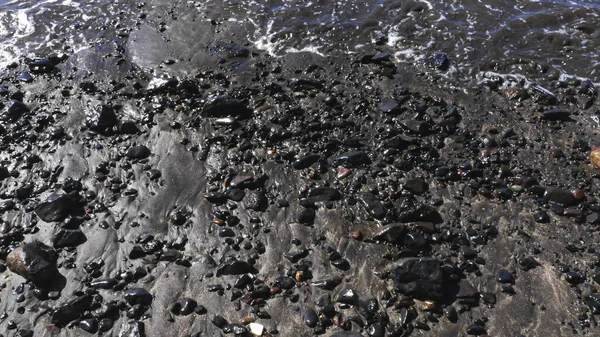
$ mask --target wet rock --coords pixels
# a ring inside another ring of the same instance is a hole
[[[187,298],[183,298],[174,304],[171,308],[171,312],[176,315],[178,315],[185,316],[190,314],[193,313],[197,306],[197,302],[191,299]]]
[[[111,289],[118,284],[117,280],[113,278],[103,278],[105,279],[100,279],[94,280],[90,282],[90,286],[94,288],[107,289]]]
[[[118,122],[118,120],[113,108],[107,105],[99,105],[94,108],[86,113],[86,122],[89,128],[92,130],[102,134],[112,132],[112,128],[116,126]]]
[[[359,295],[358,294],[355,290],[351,289],[343,289],[338,295],[336,298],[336,302],[341,303],[353,305],[357,303],[359,299]]]
[[[139,321],[130,321],[128,322],[124,322],[121,327],[119,331],[118,337],[146,337],[144,323]]]
[[[302,210],[298,217],[298,222],[305,225],[313,225],[316,217],[316,210],[313,208],[307,208],[303,210]]]
[[[95,318],[91,318],[89,319],[85,319],[80,321],[79,326],[81,329],[89,333],[93,334],[97,332],[98,328],[97,322]]]
[[[253,188],[255,184],[254,175],[242,174],[234,177],[230,182],[230,186],[233,188],[245,189],[246,188]]]
[[[544,196],[544,202],[554,202],[560,204],[564,206],[570,206],[575,205],[579,202],[571,191],[555,187],[547,187]]]
[[[237,275],[246,273],[250,273],[254,274],[258,272],[252,265],[245,261],[241,261],[236,259],[232,257],[227,257],[217,268],[216,276],[227,275]]]
[[[441,222],[441,217],[439,213],[432,207],[428,205],[420,203],[412,198],[403,198],[399,204],[395,207],[399,210],[398,213],[398,217],[399,221],[403,223],[412,222],[430,222],[437,223]]]
[[[393,244],[402,244],[404,236],[405,230],[405,225],[398,223],[394,223],[383,226],[372,234],[372,240],[376,242],[387,242]]]
[[[39,218],[47,222],[62,221],[71,215],[77,215],[83,212],[79,205],[80,197],[77,193],[61,194],[53,194],[44,201],[39,203],[35,206],[34,211]]]
[[[420,195],[424,193],[428,190],[428,185],[423,178],[411,178],[413,179],[408,179],[403,186],[404,188],[405,189],[417,195]]]
[[[330,279],[317,281],[312,282],[311,285],[315,286],[321,289],[328,290],[334,290],[342,281],[342,279],[338,278],[334,278]]]
[[[314,310],[310,309],[305,313],[304,318],[304,322],[308,327],[312,328],[316,327],[319,320],[318,319],[317,313]]]
[[[57,326],[61,327],[65,326],[70,322],[82,316],[86,311],[90,310],[92,303],[92,299],[91,295],[85,295],[70,301],[66,303],[54,311],[51,316],[51,323]]]
[[[467,328],[467,334],[472,335],[478,336],[483,335],[487,333],[486,329],[482,326],[478,324],[473,324]]]
[[[149,292],[142,288],[133,288],[124,292],[123,296],[126,302],[132,306],[138,304],[146,306],[150,305],[152,302],[152,296]]]
[[[514,284],[515,280],[513,275],[508,271],[505,269],[500,269],[496,275],[496,281],[502,284]]]
[[[137,146],[133,146],[128,149],[126,153],[126,156],[130,159],[144,159],[150,156],[151,152],[149,148],[143,145],[139,145]]]
[[[302,91],[322,88],[322,84],[319,82],[315,80],[304,78],[293,78],[289,81],[288,86],[294,91]]]
[[[433,70],[437,70],[444,71],[448,70],[450,66],[450,61],[447,55],[443,53],[439,53],[426,59],[425,60],[424,62],[427,67]]]
[[[23,72],[17,76],[17,79],[22,82],[29,83],[33,82],[33,77],[27,72]]]
[[[364,164],[369,164],[370,160],[368,156],[365,152],[361,151],[356,152],[348,153],[338,156],[332,158],[333,166],[342,166],[346,168],[354,168]]]
[[[358,198],[369,215],[376,219],[383,219],[386,214],[386,210],[381,202],[377,199],[375,195],[369,192],[362,192],[357,195]]]
[[[113,328],[114,322],[112,319],[108,318],[102,318],[98,323],[98,331],[100,332],[104,332],[108,331]]]
[[[242,201],[246,193],[241,189],[233,188],[226,191],[225,191],[223,195],[228,199],[237,202]]]
[[[336,201],[341,199],[341,193],[336,189],[329,187],[317,187],[309,189],[307,196],[310,202],[319,202]]]
[[[248,108],[244,101],[227,95],[221,96],[213,96],[208,99],[202,110],[202,115],[208,117],[223,117],[232,116],[242,118],[247,118],[251,116],[252,110]]]
[[[58,274],[56,267],[56,263],[58,256],[54,250],[40,242],[34,241],[17,248],[10,252],[6,258],[6,266],[13,272],[36,284],[46,286],[53,281],[54,277]]]
[[[401,112],[401,107],[399,103],[395,100],[390,98],[387,98],[381,101],[383,102],[379,104],[379,107],[381,111],[387,114],[397,114]]]
[[[14,121],[18,119],[23,115],[29,112],[29,108],[22,102],[18,100],[11,100],[8,104],[6,108],[6,112],[4,114],[5,118],[9,120]]]
[[[543,112],[541,117],[543,120],[554,121],[568,121],[572,120],[570,116],[572,115],[569,111],[562,109],[552,109]]]
[[[403,258],[393,263],[390,272],[390,276],[393,281],[396,288],[401,292],[419,299],[440,299],[444,294],[444,283],[443,274],[440,261],[434,258]]]
[[[28,64],[29,67],[31,72],[35,74],[40,74],[49,73],[55,70],[55,65],[51,60],[47,59],[38,59],[33,61]]]
[[[408,148],[408,146],[412,144],[414,142],[413,138],[410,137],[405,135],[398,135],[389,139],[384,142],[384,146],[387,148],[391,148],[400,150],[404,150]]]
[[[311,154],[311,155],[302,156],[297,159],[292,163],[292,167],[297,170],[300,170],[308,168],[318,161],[320,158],[320,156],[315,154]]]
[[[78,229],[74,229],[58,228],[53,237],[53,248],[72,247],[76,247],[81,244],[82,244],[87,240],[86,237],[82,231]]]
[[[409,249],[415,251],[420,251],[426,247],[427,243],[426,238],[421,235],[421,234],[417,232],[412,231],[407,233],[406,233],[404,237],[404,245]]]

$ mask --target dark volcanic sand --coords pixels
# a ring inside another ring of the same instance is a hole
[[[7,92],[0,99],[2,110],[2,255],[13,271],[1,268],[0,332],[4,336],[86,336],[98,329],[103,336],[214,336],[245,332],[244,324],[254,320],[264,327],[264,335],[297,336],[320,334],[327,336],[461,336],[465,335],[516,336],[599,335],[595,314],[600,312],[600,295],[596,294],[598,258],[598,171],[588,158],[597,141],[596,88],[585,81],[553,82],[553,95],[528,87],[505,90],[493,79],[463,90],[444,77],[445,59],[440,54],[422,64],[396,65],[384,54],[395,52],[386,46],[372,45],[361,54],[321,57],[307,52],[273,58],[245,43],[244,25],[229,21],[210,23],[177,4],[169,16],[158,10],[120,30],[121,35],[101,48],[56,57],[34,64],[25,58],[4,70],[0,84]],[[19,254],[33,254],[36,265],[28,269],[11,251],[36,240],[56,249],[29,244]],[[25,70],[34,78],[29,84],[16,78]]]

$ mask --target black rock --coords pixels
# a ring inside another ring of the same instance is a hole
[[[368,156],[365,152],[361,151],[356,152],[348,153],[338,156],[332,158],[333,166],[342,166],[346,168],[354,168],[359,166],[363,164],[367,164],[371,161]]]
[[[176,315],[178,315],[185,316],[190,314],[193,313],[197,306],[197,302],[192,299],[187,298],[183,298],[176,303],[171,307],[171,312]]]
[[[133,306],[137,304],[148,306],[152,303],[152,296],[149,292],[142,288],[133,288],[124,292],[123,296],[126,302]]]
[[[399,103],[395,100],[390,98],[389,98],[382,100],[382,101],[379,105],[380,110],[385,113],[390,114],[397,114],[401,112],[401,107]]]
[[[98,323],[98,331],[101,332],[105,332],[109,330],[113,327],[114,323],[115,322],[111,319],[109,318],[102,318]]]
[[[408,146],[412,144],[414,141],[411,137],[404,135],[398,135],[389,139],[384,142],[384,146],[387,148],[391,148],[400,150],[404,150],[408,148]]]
[[[237,275],[246,273],[250,273],[254,274],[258,272],[252,265],[247,262],[238,260],[232,257],[227,257],[217,268],[216,276],[227,275]]]
[[[223,329],[228,323],[226,319],[221,316],[217,315],[214,318],[213,316],[212,322],[215,326],[221,329]]]
[[[398,223],[393,223],[384,226],[375,231],[372,236],[372,240],[376,242],[386,242],[394,244],[402,244],[404,236],[405,230],[405,225]]]
[[[138,145],[140,146],[133,146],[128,149],[126,153],[126,156],[130,159],[144,159],[150,156],[152,154],[151,153],[150,149],[143,145]]]
[[[312,328],[316,327],[319,321],[318,318],[317,314],[314,310],[310,309],[305,313],[304,317],[304,321],[307,326],[311,328]]]
[[[223,195],[228,199],[237,202],[242,201],[245,195],[245,193],[242,189],[234,188],[233,188],[226,191],[225,191]]]
[[[475,336],[483,335],[487,333],[486,329],[482,326],[478,324],[473,324],[467,328],[467,334],[472,335],[477,335]]]
[[[300,170],[308,168],[315,163],[320,159],[320,156],[315,154],[311,154],[311,155],[302,156],[297,159],[292,163],[292,167],[297,170]]]
[[[202,110],[202,115],[208,117],[221,117],[234,116],[242,118],[247,118],[251,116],[252,110],[248,108],[245,102],[227,95],[217,96],[210,97],[204,106]]]
[[[433,56],[428,58],[424,61],[426,66],[433,70],[437,70],[444,71],[448,70],[450,65],[450,62],[446,54],[442,53],[438,53]]]
[[[8,104],[7,106],[5,115],[9,120],[14,121],[21,117],[24,114],[30,111],[28,107],[22,102],[18,100],[11,100]]]
[[[407,233],[406,233],[404,237],[404,245],[409,249],[415,251],[420,251],[428,244],[424,236],[417,232],[412,231]]]
[[[444,314],[449,321],[453,323],[456,323],[458,320],[458,314],[455,307],[453,306],[449,306],[445,308],[444,309]]]
[[[24,72],[17,76],[17,79],[22,82],[29,83],[33,81],[33,77],[27,72]]]
[[[496,297],[497,296],[493,293],[481,293],[480,295],[482,300],[486,303],[491,304],[495,304],[497,300]]]
[[[572,206],[577,204],[577,200],[571,191],[555,187],[547,187],[544,196],[544,202],[554,202],[560,204],[564,206]]]
[[[441,217],[439,213],[431,206],[421,203],[417,201],[412,198],[403,198],[399,204],[395,207],[399,210],[398,213],[398,218],[399,222],[405,223],[412,222],[430,222],[437,223],[441,222]]]
[[[6,265],[11,271],[38,285],[48,286],[53,280],[58,273],[56,267],[56,263],[58,256],[56,252],[51,248],[38,241],[34,241],[17,248],[10,252],[6,258]]]
[[[572,115],[569,111],[562,109],[552,109],[543,112],[541,117],[543,120],[556,121],[568,121],[572,120],[570,116]]]
[[[502,284],[514,284],[515,280],[513,275],[508,271],[505,269],[500,269],[496,275],[496,281]]]
[[[580,274],[571,271],[564,274],[565,278],[566,281],[573,285],[581,283],[585,280]]]
[[[81,329],[89,333],[93,334],[97,332],[98,328],[96,319],[92,318],[88,319],[85,319],[80,321],[79,326]]]
[[[336,298],[336,302],[341,303],[353,305],[357,303],[359,299],[359,295],[352,289],[343,289],[338,295]]]
[[[369,336],[370,337],[384,337],[385,335],[385,328],[382,324],[378,323],[374,323],[374,324],[370,326],[367,332]]]
[[[358,332],[352,331],[339,331],[334,333],[329,337],[363,337],[363,335]]]
[[[386,210],[381,202],[377,198],[373,193],[367,192],[362,192],[357,195],[358,198],[369,215],[376,219],[383,219],[386,214]]]
[[[53,247],[57,248],[68,247],[75,247],[87,241],[86,237],[82,231],[78,229],[74,229],[58,228],[53,237]]]
[[[404,188],[405,189],[415,194],[420,195],[424,193],[428,190],[428,185],[423,178],[411,178],[413,179],[408,179],[403,186]]]
[[[55,69],[55,65],[51,60],[47,59],[39,59],[33,61],[28,64],[31,72],[35,74],[45,73],[49,73],[53,71]]]
[[[304,78],[293,78],[289,81],[288,86],[294,91],[302,91],[307,90],[318,89],[322,88],[322,84],[318,81]]]
[[[393,264],[390,272],[390,276],[393,281],[396,288],[401,292],[419,299],[427,300],[438,299],[444,295],[444,279],[440,261],[434,258],[414,258],[410,257],[400,259]]]
[[[539,210],[541,211],[536,212],[534,216],[534,220],[538,223],[549,223],[550,221],[550,217],[547,212],[543,211]]]
[[[86,295],[70,301],[66,303],[54,311],[51,316],[51,323],[56,326],[63,327],[67,325],[70,322],[82,316],[85,312],[90,310],[92,303],[92,299],[91,295]]]
[[[338,190],[330,187],[318,187],[309,189],[307,197],[310,202],[323,202],[340,200],[342,194]]]
[[[47,222],[62,221],[70,215],[76,215],[82,213],[82,209],[79,205],[80,198],[79,194],[73,193],[59,195],[53,194],[46,200],[37,204],[34,209],[34,211],[39,218]]]
[[[107,289],[111,289],[118,284],[117,280],[113,278],[103,278],[105,279],[100,279],[94,280],[90,282],[90,286],[93,288]]]
[[[302,211],[298,217],[298,222],[305,225],[310,225],[314,224],[314,221],[316,217],[316,210],[313,208],[307,208]]]
[[[99,133],[111,133],[113,127],[117,125],[118,121],[117,117],[112,107],[104,105],[97,106],[86,114],[86,123],[90,129]]]

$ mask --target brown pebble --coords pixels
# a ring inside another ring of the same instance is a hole
[[[595,148],[597,149],[592,150],[590,154],[590,159],[593,164],[598,168],[600,168],[600,148]]]
[[[585,196],[584,190],[578,189],[574,191],[573,190],[573,195],[575,199],[580,200],[584,198]]]
[[[351,170],[346,168],[341,167],[337,169],[337,179],[342,179],[348,177],[351,173],[352,172]]]
[[[213,221],[213,223],[217,225],[222,226],[226,223],[225,222],[224,220],[219,218],[215,218]]]
[[[359,241],[362,240],[362,233],[359,231],[354,231],[350,233],[350,236],[352,239],[359,240]]]

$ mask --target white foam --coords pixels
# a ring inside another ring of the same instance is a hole
[[[293,47],[286,50],[288,53],[297,53],[308,52],[316,54],[322,57],[326,57],[327,55],[319,51],[319,48],[323,48],[319,46],[308,45],[310,46],[306,46],[301,49],[293,48]]]
[[[16,37],[24,37],[30,35],[35,32],[35,28],[33,22],[28,15],[28,10],[21,9],[17,11],[17,30],[15,33]]]

